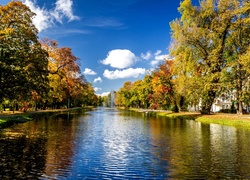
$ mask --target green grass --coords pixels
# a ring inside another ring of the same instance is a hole
[[[0,129],[3,128],[10,126],[17,123],[22,123],[32,120],[32,118],[27,115],[14,115],[12,116],[4,116],[0,118]]]
[[[173,119],[191,120],[194,120],[201,116],[201,114],[199,113],[182,112],[177,113],[165,112],[160,112],[158,113],[157,111],[156,115],[160,117],[165,117]]]
[[[193,120],[202,115],[199,113],[185,112],[173,113],[172,111],[162,110],[148,110],[147,114],[148,113],[153,116],[164,117],[171,118],[188,119],[190,120],[191,119]],[[131,108],[127,109],[132,111],[145,113],[147,110],[145,109],[144,109]],[[124,110],[126,108],[120,107],[118,109]]]
[[[217,124],[231,126],[239,127],[250,128],[250,119],[248,120],[247,118],[241,117],[233,117],[221,115],[214,116],[212,115],[210,116],[202,116],[197,118],[196,121],[203,123],[210,124]]]
[[[85,110],[88,109],[88,110],[94,108],[92,107],[83,107],[85,108],[80,107],[79,108],[61,109],[48,110],[34,111],[29,111],[24,113],[22,112],[18,112],[16,111],[14,115],[12,112],[10,112],[6,111],[0,114],[0,129],[8,127],[18,123],[23,123],[31,120],[37,118],[35,117],[44,116],[50,116],[64,113],[72,111],[82,110],[85,109]]]
[[[0,125],[6,122],[6,120],[4,119],[0,119]]]
[[[246,128],[250,128],[250,115],[246,115],[226,114],[222,114],[204,115],[199,114],[201,113],[182,112],[178,113],[174,113],[167,111],[163,111],[159,112],[155,111],[154,112],[150,112],[151,115],[156,116],[169,118],[174,119],[179,119],[194,120],[198,122],[209,124],[217,124],[230,126]],[[135,111],[139,111],[138,109],[134,108],[130,108],[130,110]]]

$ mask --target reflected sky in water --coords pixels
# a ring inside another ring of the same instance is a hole
[[[0,131],[0,179],[111,179],[166,179],[170,178],[179,179],[187,179],[250,178],[250,131],[246,129],[239,129],[232,127],[217,125],[206,125],[190,120],[182,120],[150,117],[144,114],[127,111],[120,111],[113,109],[106,109],[100,108],[93,111],[82,113],[68,113],[52,117],[41,117],[36,120],[5,129]]]

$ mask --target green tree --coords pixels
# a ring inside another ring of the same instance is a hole
[[[238,1],[238,9],[234,11],[235,17],[231,27],[230,28],[230,34],[228,42],[227,41],[228,52],[227,56],[228,60],[227,68],[224,74],[226,80],[224,86],[231,90],[236,92],[237,104],[237,113],[242,115],[243,111],[243,102],[248,103],[249,101],[249,89],[248,89],[250,81],[249,82],[250,75],[249,71],[250,67],[249,63],[250,61],[249,51],[250,45],[250,1]]]
[[[217,94],[221,89],[221,84],[222,70],[226,67],[228,62],[227,55],[227,45],[231,32],[231,28],[235,19],[235,11],[237,11],[239,7],[239,0],[226,0],[228,1],[221,0],[217,1],[213,0],[206,0],[200,1],[200,6],[193,6],[191,0],[185,0],[180,4],[179,11],[181,14],[181,18],[170,23],[173,41],[171,45],[171,53],[177,62],[176,64],[179,65],[178,61],[183,61],[188,64],[187,68],[184,68],[185,72],[181,72],[182,74],[176,74],[177,79],[182,75],[196,79],[191,83],[196,83],[199,85],[199,89],[201,100],[201,112],[206,114],[210,113],[211,106]]]
[[[46,93],[48,81],[47,76],[47,66],[48,64],[47,53],[42,49],[37,37],[38,31],[32,23],[32,19],[34,15],[27,6],[20,2],[12,1],[5,6],[0,6],[0,103],[5,98],[12,100],[16,99],[21,100],[19,99],[25,100],[32,97],[32,91],[41,94]]]
[[[141,108],[143,100],[141,96],[142,96],[143,91],[142,86],[143,86],[142,82],[143,84],[142,80],[138,80],[136,81],[132,84],[131,91],[131,97],[130,102],[133,107],[137,108]]]
[[[130,81],[126,81],[128,82],[125,82],[122,88],[120,88],[118,92],[117,91],[116,102],[120,102],[119,103],[118,105],[121,106],[125,106],[123,107],[129,108],[131,105],[131,99],[132,95],[131,93],[131,89],[133,86],[133,85]]]

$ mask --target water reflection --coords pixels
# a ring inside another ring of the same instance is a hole
[[[150,124],[151,131],[155,146],[154,153],[161,159],[166,159],[169,163],[169,176],[173,178],[188,179],[203,179],[246,178],[250,178],[250,148],[249,150],[250,140],[249,138],[250,134],[249,130],[238,129],[231,127],[216,125],[206,125],[198,123],[194,121],[168,120],[164,119],[151,119]]]
[[[80,127],[79,131],[85,133],[78,138],[78,144],[76,156],[73,157],[74,161],[72,175],[67,178],[74,179],[74,177],[85,178],[111,178],[131,179],[136,178],[156,178],[161,179],[166,177],[166,173],[160,173],[159,169],[164,169],[165,172],[167,168],[163,168],[168,164],[161,163],[161,167],[154,155],[150,153],[152,144],[150,144],[148,129],[144,121],[136,119],[135,117],[131,118],[131,116],[121,116],[119,111],[116,111],[111,109],[107,109],[103,114],[103,110],[91,113],[90,116],[85,117],[86,125]],[[156,161],[153,164],[152,161]]]
[[[151,117],[128,111],[118,111],[114,109],[99,109],[83,114],[79,113],[73,114],[64,114],[54,117],[41,117],[37,120],[5,129],[0,132],[0,179],[119,179],[223,179],[227,178],[238,179],[246,179],[250,178],[250,132],[249,130],[217,125],[206,125],[189,120],[158,118]]]
[[[75,126],[78,126],[77,121],[74,121],[75,117],[74,114],[62,114],[55,117],[46,117],[26,123],[17,125],[11,128],[4,129],[1,133],[1,143],[0,150],[2,158],[0,162],[3,167],[1,170],[8,172],[10,169],[14,179],[23,179],[21,178],[37,179],[34,177],[55,177],[59,174],[66,177],[66,175],[71,164],[71,158],[74,152]],[[9,174],[0,173],[0,177],[8,177],[10,178]],[[28,165],[33,167],[33,169],[28,168],[22,163],[27,163]]]
[[[0,165],[0,179],[36,179],[37,176],[41,175],[46,166],[46,151],[45,147],[47,139],[43,137],[36,137],[28,138],[24,135],[18,136],[20,135],[14,135],[14,137],[12,133],[11,137],[13,138],[3,137],[0,140],[0,158],[1,156]]]

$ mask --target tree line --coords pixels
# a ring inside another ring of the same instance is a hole
[[[12,1],[4,6],[0,6],[0,104],[4,107],[9,104],[13,108],[26,110],[31,106],[37,109],[69,107],[73,107],[85,105],[97,105],[98,99],[92,87],[86,80],[80,71],[79,59],[74,55],[69,47],[60,47],[57,41],[48,39],[38,40],[38,31],[32,22],[32,19],[35,15],[30,9],[21,2],[17,1]]]
[[[166,60],[155,70],[149,74],[145,76],[143,80],[138,80],[133,83],[129,81],[125,82],[123,86],[116,92],[115,99],[115,104],[118,106],[123,106],[127,108],[132,107],[136,108],[165,109],[170,109],[176,111],[178,111],[177,100],[178,98],[175,92],[175,86],[173,76],[173,60]],[[182,107],[182,104],[178,104]]]
[[[117,93],[117,101],[118,105],[150,108],[173,109],[177,111],[181,109],[185,110],[187,106],[200,106],[201,113],[205,114],[209,114],[213,103],[216,98],[225,94],[236,94],[236,99],[235,103],[238,114],[243,114],[243,104],[250,105],[250,6],[249,0],[201,0],[198,6],[194,6],[191,0],[185,0],[180,3],[179,11],[182,16],[170,23],[172,39],[170,47],[170,54],[174,57],[172,61],[167,60],[154,71],[150,74],[145,76],[143,80],[139,80],[133,83],[127,81],[124,85]]]

